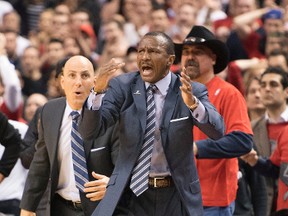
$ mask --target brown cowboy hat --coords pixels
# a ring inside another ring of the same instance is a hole
[[[211,49],[216,56],[216,62],[214,66],[214,73],[216,74],[224,70],[226,67],[229,61],[229,52],[227,47],[226,44],[216,38],[215,35],[206,28],[202,26],[194,26],[186,37],[182,44],[178,44],[174,43],[175,47],[175,51],[176,59],[180,62],[181,58],[183,45],[187,44],[189,45],[196,44],[200,44],[205,46]]]

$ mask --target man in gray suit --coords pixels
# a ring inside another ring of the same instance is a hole
[[[92,63],[86,58],[82,56],[74,56],[67,61],[64,67],[63,74],[61,74],[61,85],[65,93],[66,97],[55,99],[50,101],[43,106],[40,117],[39,135],[35,154],[32,162],[29,171],[21,203],[21,215],[33,215],[47,186],[48,182],[50,183],[47,211],[46,215],[58,215],[65,216],[76,215],[91,215],[98,202],[92,202],[98,200],[104,196],[107,183],[112,172],[118,149],[117,130],[111,127],[106,135],[94,141],[84,141],[84,149],[89,180],[84,186],[84,191],[82,192],[76,187],[77,181],[74,176],[74,158],[72,161],[72,154],[74,157],[74,151],[71,146],[71,130],[73,132],[71,111],[79,112],[93,85],[94,71]]]
[[[150,216],[155,215],[159,216],[163,215],[168,216],[203,215],[202,200],[199,181],[193,155],[193,136],[192,132],[194,124],[214,140],[222,137],[224,129],[223,119],[208,100],[207,91],[204,85],[195,82],[191,83],[190,78],[182,71],[181,78],[170,72],[170,67],[173,63],[175,58],[173,41],[165,34],[160,32],[149,32],[139,42],[137,60],[139,71],[122,75],[110,80],[115,71],[112,65],[108,73],[100,71],[96,76],[96,81],[94,85],[94,92],[90,94],[82,113],[82,120],[80,124],[80,132],[82,136],[89,139],[94,138],[104,133],[109,126],[114,125],[119,119],[119,137],[120,145],[118,158],[112,175],[108,184],[106,194],[92,215],[94,216],[129,215]],[[197,150],[205,152],[205,145]],[[142,170],[144,175],[136,175]],[[150,121],[152,115],[154,121]],[[210,150],[214,147],[209,145]],[[107,84],[110,79],[108,89]],[[146,140],[146,136],[151,138]],[[136,182],[141,182],[140,186]]]
[[[259,119],[252,122],[252,127],[254,135],[254,141],[259,155],[265,157],[270,157],[274,151],[277,145],[277,139],[279,134],[283,129],[288,122],[288,108],[287,104],[288,94],[288,79],[287,72],[281,68],[277,67],[268,67],[261,76],[260,81],[260,98],[266,109],[266,113]],[[267,216],[270,216],[272,212],[276,210],[277,187],[276,180],[270,177],[266,177],[267,189]]]

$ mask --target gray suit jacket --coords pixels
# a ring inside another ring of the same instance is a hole
[[[119,131],[120,147],[118,159],[116,163],[115,168],[108,184],[107,193],[94,212],[93,216],[109,216],[113,214],[117,205],[126,186],[128,186],[130,181],[130,176],[139,154],[142,147],[146,124],[146,110],[145,85],[139,73],[139,72],[121,75],[111,80],[109,85],[109,89],[103,99],[102,105],[99,111],[92,111],[84,108],[80,125],[80,131],[83,137],[90,139],[96,137],[105,132],[105,129],[119,120]],[[214,139],[220,138],[224,132],[223,120],[214,107],[208,100],[207,91],[206,87],[199,83],[193,83],[193,93],[202,103],[205,107],[208,115],[208,123],[202,124],[196,121],[182,99],[180,88],[181,82],[175,74],[172,74],[172,79],[165,101],[162,113],[162,121],[160,125],[162,143],[166,157],[176,188],[189,215],[202,215],[203,211],[199,180],[194,160],[193,151],[193,138],[192,129],[195,124]],[[186,119],[171,122],[172,119],[179,119],[184,117],[189,117]]]
[[[59,173],[57,155],[59,136],[60,138],[60,129],[64,111],[66,106],[66,98],[59,98],[50,101],[44,105],[41,115],[41,125],[39,131],[39,138],[36,147],[36,152],[30,167],[20,207],[27,210],[35,211],[44,192],[49,181],[51,183],[50,192],[48,195],[47,215],[50,215],[50,204],[53,198],[58,185]],[[118,131],[112,127],[106,132],[108,132],[105,136],[99,137],[99,139],[91,141],[85,141],[84,146],[87,162],[87,166],[90,180],[94,180],[91,173],[92,171],[109,176],[111,175],[118,152]],[[91,215],[98,202],[92,202],[81,193],[80,196],[84,209],[85,215]],[[99,148],[101,147],[106,147],[99,151],[91,152],[91,149]]]
[[[264,116],[259,119],[255,121],[252,122],[252,129],[254,134],[253,138],[255,145],[256,145],[258,154],[264,157],[265,157],[269,158],[272,153],[270,144],[269,139],[267,127],[267,122],[265,118],[265,116]],[[267,186],[267,196],[268,194],[267,201],[267,216],[270,215],[273,202],[273,198],[275,194],[275,182],[276,180],[270,177],[265,177],[266,182]]]

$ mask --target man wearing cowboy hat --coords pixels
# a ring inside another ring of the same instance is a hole
[[[227,82],[221,79],[216,75],[225,69],[228,63],[229,55],[226,45],[215,37],[209,30],[202,26],[194,26],[182,44],[175,44],[175,49],[176,57],[181,60],[182,70],[185,70],[192,80],[205,84],[208,90],[209,98],[212,103],[223,117],[226,127],[226,135],[216,142],[230,144],[232,148],[226,151],[231,151],[230,159],[201,159],[197,160],[197,165],[202,193],[205,216],[216,215],[232,215],[234,210],[237,188],[237,183],[238,163],[237,158],[233,155],[235,146],[239,147],[239,145],[245,146],[253,144],[252,137],[252,132],[246,106],[245,100],[239,91],[233,86]],[[196,142],[196,147],[205,144],[209,145],[212,141],[195,127],[194,132],[194,139]],[[201,152],[198,152],[198,156],[201,157]]]

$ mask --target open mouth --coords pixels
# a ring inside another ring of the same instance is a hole
[[[152,67],[148,66],[142,66],[142,69],[143,75],[150,75],[148,74],[152,73],[153,69],[152,71]]]

